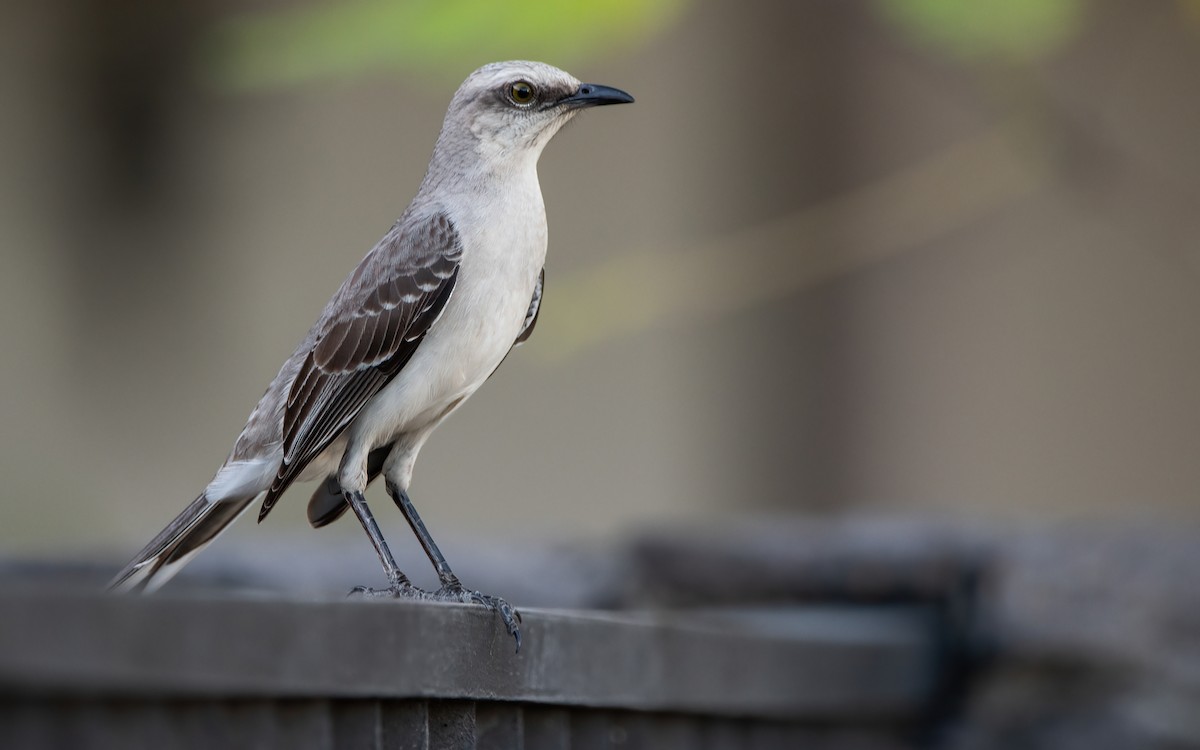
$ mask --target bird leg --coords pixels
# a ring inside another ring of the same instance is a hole
[[[344,494],[347,502],[357,517],[371,541],[379,557],[389,581],[390,589],[384,593],[362,587],[355,588],[352,592],[370,595],[377,595],[381,594],[416,597],[424,592],[413,585],[397,564],[361,492],[347,490]]]
[[[515,639],[518,652],[521,644],[521,636],[518,624],[521,620],[521,614],[502,598],[466,589],[451,569],[416,510],[407,493],[388,480],[386,484],[388,493],[402,512],[436,570],[441,586],[438,591],[428,594],[428,598],[446,601],[480,604],[496,612],[500,616],[509,634]]]
[[[402,512],[431,562],[436,570],[442,589],[461,589],[462,585],[457,576],[453,572],[420,517],[406,492],[400,489],[390,481],[386,483],[388,493]]]

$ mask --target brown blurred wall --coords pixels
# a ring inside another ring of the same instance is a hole
[[[1061,48],[1033,63],[964,62],[903,35],[866,1],[794,3],[699,1],[669,31],[635,53],[586,65],[577,75],[631,89],[639,103],[575,123],[546,151],[540,171],[552,228],[547,293],[538,335],[429,443],[413,490],[431,525],[510,534],[593,535],[652,519],[684,520],[743,510],[928,512],[987,518],[1198,516],[1200,478],[1200,210],[1200,26],[1186,24],[1175,3],[1092,2],[1081,30]],[[0,11],[4,116],[0,120],[0,241],[7,271],[0,276],[5,501],[0,546],[8,550],[121,549],[154,532],[206,483],[257,397],[343,276],[403,208],[421,177],[450,89],[381,73],[252,95],[219,95],[191,84],[172,45],[145,34],[134,62],[75,45],[88,31],[60,5],[19,1]],[[651,305],[646,321],[580,343],[562,320],[604,325],[580,293],[613,268],[639,278],[612,307]],[[196,14],[183,7],[155,23],[186,45]],[[264,530],[302,525],[304,499],[295,491]],[[138,59],[163,66],[146,80],[97,75],[94,64],[139,71]],[[98,91],[132,86],[132,125]]]

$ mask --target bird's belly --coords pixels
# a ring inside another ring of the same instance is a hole
[[[443,312],[400,373],[366,406],[350,430],[372,447],[388,444],[404,434],[418,432],[440,419],[456,404],[472,394],[502,362],[521,330],[540,266],[531,272],[522,264],[513,263],[485,275],[472,273],[475,269],[464,261],[457,284]]]

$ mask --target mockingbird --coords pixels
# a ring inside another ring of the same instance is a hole
[[[325,479],[309,501],[307,518],[314,527],[325,526],[351,508],[377,551],[391,585],[386,590],[355,589],[366,594],[480,603],[496,611],[520,648],[519,614],[502,599],[464,588],[435,544],[407,494],[417,454],[431,432],[496,370],[512,347],[528,339],[538,318],[543,285],[548,226],[535,165],[551,137],[582,108],[634,101],[629,94],[611,87],[582,83],[565,72],[542,63],[517,61],[485,65],[471,74],[452,98],[424,180],[406,211],[344,281],[306,337],[282,367],[251,414],[228,458],[202,493],[125,567],[110,586],[121,591],[150,591],[160,586],[261,497],[260,522],[294,480]],[[380,474],[438,573],[441,588],[431,593],[416,588],[398,567],[363,497],[366,486]]]

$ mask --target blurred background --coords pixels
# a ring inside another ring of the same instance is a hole
[[[582,3],[362,0],[341,3],[13,2],[3,13],[0,201],[3,463],[7,491],[0,540],[6,552],[60,554],[63,549],[123,555],[171,518],[211,478],[259,395],[348,271],[406,206],[421,177],[451,92],[468,72],[489,59],[544,58],[586,79],[631,90],[637,106],[588,113],[559,137],[543,156],[541,174],[552,232],[544,314],[536,335],[425,448],[413,491],[432,528],[511,536],[605,536],[635,525],[746,513],[911,513],[986,520],[1105,519],[1194,523],[1200,515],[1200,146],[1200,2],[1122,0],[865,0],[805,3],[593,0]],[[304,526],[305,489],[297,489],[262,528],[238,528],[257,537]]]
[[[636,105],[588,113],[555,139],[540,162],[552,245],[537,333],[424,448],[412,496],[459,572],[536,571],[561,550],[610,550],[625,541],[680,579],[728,567],[754,549],[785,578],[807,568],[798,552],[841,537],[856,551],[950,549],[999,560],[992,601],[1004,642],[1030,659],[1107,651],[1112,660],[1051,679],[1058,687],[1136,662],[1146,672],[1082,711],[1083,748],[1128,735],[1130,747],[1200,747],[1200,597],[1188,579],[1200,563],[1200,3],[1195,0],[743,0],[588,0],[581,2],[450,0],[241,1],[11,0],[0,9],[0,249],[0,334],[3,338],[0,557],[123,562],[209,481],[260,394],[346,274],[400,213],[418,186],[452,90],[478,64],[505,58],[539,58],[636,95]],[[196,562],[316,570],[352,562],[369,580],[339,572],[322,579],[331,591],[383,579],[353,522],[314,535],[303,520],[307,488],[295,488],[262,527],[245,520]],[[378,488],[376,512],[400,556],[421,569],[420,552]],[[549,594],[515,584],[514,601],[594,604],[607,598]],[[599,551],[575,581],[622,577]],[[1095,722],[1115,704],[1133,724]]]

